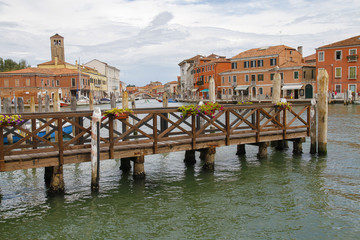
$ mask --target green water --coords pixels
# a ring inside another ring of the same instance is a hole
[[[43,180],[44,170],[40,169],[0,173],[0,239],[359,239],[360,233],[360,106],[330,105],[329,110],[328,156],[322,157],[309,155],[309,138],[303,145],[304,153],[300,156],[293,156],[291,142],[289,150],[279,152],[269,147],[267,159],[257,160],[257,147],[247,145],[245,158],[236,156],[236,146],[217,148],[214,173],[201,171],[200,159],[193,168],[186,168],[183,162],[184,152],[146,156],[145,163],[146,179],[135,181],[131,175],[123,175],[119,168],[120,164],[118,160],[101,161],[100,193],[91,195],[90,186],[90,163],[68,165],[64,167],[65,195],[53,197],[47,196]]]

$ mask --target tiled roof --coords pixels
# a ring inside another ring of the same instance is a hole
[[[59,37],[64,38],[57,33],[53,36],[51,37]]]
[[[52,75],[71,74],[78,74],[78,71],[66,68],[26,68],[24,69],[6,72],[1,73],[4,74],[45,74]],[[81,74],[84,75],[84,73]]]
[[[55,60],[51,60],[53,61],[50,61],[38,64],[39,65],[55,65]],[[69,63],[68,63],[61,60],[58,60],[57,65],[63,65],[67,64],[70,65],[74,65]]]
[[[262,56],[273,55],[281,53],[284,49],[296,50],[296,49],[283,45],[279,45],[277,46],[273,46],[257,48],[251,49],[240,53],[232,58],[233,59],[242,58],[257,57]]]
[[[315,66],[307,63],[302,63],[287,61],[289,62],[286,62],[278,67],[281,68],[286,68],[301,67],[313,67]]]
[[[340,41],[326,45],[319,47],[318,49],[326,48],[341,47],[357,45],[360,45],[360,35],[359,35],[357,36],[356,36]]]
[[[312,54],[308,56],[304,57],[305,62],[308,61],[316,61],[316,53]]]

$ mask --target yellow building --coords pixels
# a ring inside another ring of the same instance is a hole
[[[108,96],[107,95],[107,80],[106,76],[101,74],[96,70],[92,68],[82,65],[81,64],[80,71],[89,75],[90,75],[90,91],[92,91],[95,99],[99,99],[105,97],[110,97]]]

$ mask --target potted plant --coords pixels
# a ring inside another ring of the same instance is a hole
[[[123,109],[121,108],[113,108],[104,112],[104,116],[107,117],[111,116],[117,119],[124,119],[128,117],[130,113],[131,113],[134,111],[128,108]]]
[[[192,104],[190,105],[184,105],[178,108],[178,110],[182,112],[182,117],[193,115],[197,115],[200,111],[200,106],[197,106]]]
[[[207,102],[200,106],[200,108],[202,113],[211,117],[214,117],[216,111],[222,111],[224,107],[217,102],[213,103],[211,102]]]
[[[253,104],[253,102],[249,102],[248,101],[244,102],[239,102],[236,104],[243,105],[249,105]]]
[[[278,102],[274,105],[277,107],[281,109],[286,109],[291,110],[291,103],[283,101],[279,101],[281,102]]]
[[[17,124],[22,124],[20,123],[24,122],[24,121],[21,115],[8,115],[2,114],[4,115],[0,115],[0,127],[13,126]]]

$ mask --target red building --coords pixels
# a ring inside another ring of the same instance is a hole
[[[359,58],[360,44],[360,35],[354,37],[326,45],[320,47],[316,49],[316,65],[317,71],[321,69],[326,69],[329,75],[329,91],[337,93],[337,96],[342,98],[345,91],[351,91],[355,95],[360,92],[359,70],[360,66]]]
[[[221,92],[220,90],[221,80],[219,73],[231,69],[231,65],[230,60],[224,57],[213,54],[206,57],[200,57],[198,60],[200,61],[196,65],[193,70],[194,84],[194,91],[198,92],[199,96],[200,96],[206,99],[208,98],[208,91],[210,78],[213,77],[215,82],[215,89],[217,89],[218,97]]]
[[[90,86],[89,75],[83,73],[79,74],[79,72],[71,69],[63,68],[56,69],[38,68],[28,68],[24,69],[0,73],[0,93],[1,97],[23,97],[25,102],[29,101],[31,97],[34,97],[37,102],[38,93],[44,95],[47,93],[52,99],[57,91],[59,92],[59,99],[68,99],[72,96],[76,96],[77,92],[81,90],[84,95],[90,91]]]

